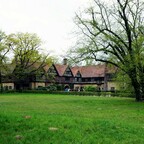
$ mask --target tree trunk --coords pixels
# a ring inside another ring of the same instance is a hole
[[[130,80],[132,81],[132,85],[134,89],[134,92],[137,103],[138,102],[142,101],[142,95],[143,95],[141,86],[137,80],[136,77],[134,77]]]
[[[0,92],[3,92],[3,88],[2,79],[2,75],[0,70]]]
[[[134,87],[134,89],[136,101],[140,102],[141,100],[142,102],[142,95],[141,88],[137,87]]]

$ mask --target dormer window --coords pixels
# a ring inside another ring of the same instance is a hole
[[[70,68],[67,68],[64,74],[64,76],[72,76],[72,72],[71,72]]]

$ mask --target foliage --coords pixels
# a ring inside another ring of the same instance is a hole
[[[7,42],[7,37],[5,33],[1,31],[0,32],[0,91],[4,90],[3,89],[2,82],[2,75],[6,73],[7,69],[6,65],[7,61],[7,56],[6,55],[9,51],[9,44]]]
[[[57,86],[53,84],[47,86],[47,91],[57,91]]]
[[[58,92],[59,91],[63,91],[64,89],[64,85],[62,84],[58,84],[56,85],[57,87]]]
[[[46,88],[48,87],[39,87],[33,90],[20,90],[22,91],[16,90],[4,90],[3,93],[30,93],[35,94],[33,93],[38,94],[49,94],[62,95],[66,95],[81,96],[96,96],[111,97],[128,97],[133,98],[133,93],[129,91],[93,91],[95,92],[87,91],[82,91],[78,92],[76,91],[72,91],[66,92],[61,90],[61,88],[59,91],[57,86],[55,90],[55,88],[54,87],[54,91],[50,91]],[[56,86],[58,85],[54,85]]]
[[[134,93],[134,90],[132,86],[130,85],[132,85],[131,82],[130,77],[129,79],[128,75],[126,75],[123,71],[119,70],[116,74],[115,78],[112,80],[117,81],[117,85],[118,85],[120,91],[125,92],[129,92]]]
[[[41,46],[42,42],[39,37],[35,34],[25,33],[19,33],[15,34],[10,34],[8,38],[9,43],[11,44],[11,48],[14,54],[14,58],[13,62],[17,64],[15,65],[20,65],[27,69],[27,67],[29,67],[37,62],[38,63],[40,63],[44,61],[45,59],[46,61],[47,56],[41,54],[40,51],[42,50]]]
[[[141,101],[144,96],[144,61],[144,26],[143,28],[144,22],[143,18],[144,14],[143,8],[144,10],[144,3],[140,0],[123,0],[125,1],[117,0],[110,3],[103,2],[102,0],[93,0],[93,6],[81,13],[76,15],[75,22],[81,32],[82,37],[81,37],[77,44],[77,48],[71,50],[71,57],[77,61],[81,61],[87,59],[92,59],[96,61],[102,62],[109,63],[117,67],[125,73],[129,77],[132,88],[133,86],[135,96],[137,101]]]
[[[39,37],[35,34],[27,33],[19,33],[15,34],[10,34],[8,37],[8,42],[10,43],[10,47],[14,55],[14,57],[13,62],[15,66],[15,68],[13,72],[13,77],[16,84],[17,82],[19,89],[23,88],[23,84],[28,83],[26,80],[30,81],[31,80],[35,80],[41,78],[45,75],[45,72],[44,67],[47,65],[51,65],[53,60],[52,57],[48,57],[48,54],[43,54],[42,51],[42,47],[41,49],[42,42]]]
[[[36,92],[43,93],[52,92],[57,91],[57,86],[55,84],[51,84],[45,87],[41,86],[40,85],[37,89],[36,87],[36,90],[32,90],[32,93],[36,93],[34,92],[38,93]],[[31,94],[31,90],[29,91],[25,90],[27,91],[21,91],[24,92],[30,92]],[[37,92],[37,90],[38,90],[38,91]]]
[[[135,103],[134,99],[122,98],[96,97],[91,97],[69,96],[59,95],[37,94],[1,94],[0,97],[2,106],[0,110],[0,139],[2,144],[7,144],[22,143],[26,144],[33,143],[38,144],[61,143],[65,144],[70,143],[88,143],[86,144],[95,143],[114,143],[118,144],[133,143],[143,144],[144,142],[143,124],[144,114],[144,107],[143,103]]]
[[[85,86],[84,89],[86,91],[93,92],[97,91],[97,88],[94,86]]]

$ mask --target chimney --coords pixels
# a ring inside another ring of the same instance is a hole
[[[67,58],[64,58],[63,61],[63,65],[67,65]]]

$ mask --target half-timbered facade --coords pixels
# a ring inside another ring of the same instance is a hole
[[[112,86],[112,81],[114,85],[114,83],[113,80],[112,80],[116,71],[116,69],[112,71],[110,71],[111,68],[104,64],[98,64],[100,65],[87,66],[77,67],[73,67],[72,70],[75,75],[74,84],[74,89],[82,89],[86,86],[94,86],[99,90],[103,91],[107,91],[110,90],[115,89],[114,86],[113,84]]]
[[[76,90],[84,90],[82,89],[86,86],[94,86],[98,89],[102,91],[116,90],[117,88],[115,81],[113,81],[113,77],[117,70],[117,69],[112,67],[112,68],[107,66],[106,64],[102,64],[89,66],[80,66],[70,67],[66,62],[63,64],[54,64],[50,66],[46,66],[42,68],[38,69],[39,70],[34,73],[33,73],[28,77],[27,78],[23,84],[22,82],[24,90],[25,89],[36,89],[39,87],[46,87],[51,84],[56,84],[62,86],[63,86],[61,90],[69,89]],[[16,79],[12,78],[6,79],[6,75],[4,78],[3,76],[3,86],[12,89],[18,89],[20,84],[16,82]]]
[[[48,73],[49,76],[53,79],[51,83],[50,78],[47,81],[46,85],[48,85],[52,83],[58,84],[61,85],[63,85],[66,89],[67,87],[72,89],[73,87],[73,85],[74,77],[70,67],[67,65],[53,64],[49,69],[47,73]]]

